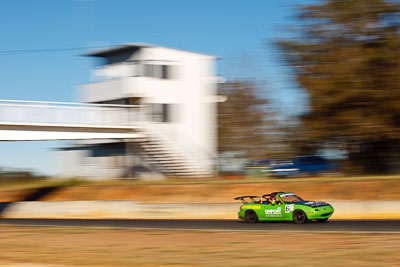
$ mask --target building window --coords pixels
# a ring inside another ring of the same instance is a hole
[[[173,104],[152,104],[152,120],[155,122],[172,122],[172,108]]]
[[[149,64],[145,64],[144,67],[144,76],[146,77],[150,77],[162,79],[171,79],[171,70],[172,66],[170,65],[163,65]]]
[[[155,74],[154,67],[156,65],[149,64],[145,64],[144,67],[144,76],[147,77],[154,77],[154,72]]]
[[[163,109],[163,122],[169,122],[170,120],[170,105],[166,104],[161,105],[164,107],[162,107]]]
[[[161,78],[164,79],[169,79],[169,70],[170,66],[164,65],[162,65],[161,74]]]

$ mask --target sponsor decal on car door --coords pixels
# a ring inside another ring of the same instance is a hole
[[[266,219],[267,218],[282,218],[283,210],[283,205],[279,205],[275,204],[276,205],[264,205],[265,209],[264,210]]]

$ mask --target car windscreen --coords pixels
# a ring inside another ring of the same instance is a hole
[[[300,201],[304,201],[303,199],[299,197],[294,194],[283,194],[279,196],[285,203],[292,203]]]

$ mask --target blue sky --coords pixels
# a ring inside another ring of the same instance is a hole
[[[199,1],[179,0],[148,0],[144,1],[124,0],[2,0],[0,11],[0,99],[36,100],[51,101],[77,101],[77,95],[75,86],[89,81],[89,69],[94,63],[88,58],[77,56],[86,49],[51,53],[27,53],[4,55],[3,51],[105,46],[131,42],[141,42],[148,43],[215,55],[221,58],[218,62],[218,74],[229,79],[247,78],[256,80],[262,87],[262,91],[282,108],[295,112],[302,103],[302,96],[295,89],[279,60],[279,56],[272,43],[274,39],[284,35],[281,28],[293,13],[293,5],[309,2],[308,0],[206,0]],[[46,173],[54,173],[54,162],[51,148],[58,146],[61,142],[0,142],[0,166],[29,168]]]

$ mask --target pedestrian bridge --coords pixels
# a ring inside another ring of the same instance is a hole
[[[173,142],[153,127],[151,113],[145,106],[135,105],[94,104],[76,103],[32,101],[6,100],[0,100],[0,141],[33,141],[56,140],[119,139],[129,142],[135,142],[139,144],[148,163],[153,165],[161,173],[172,176],[185,176],[202,177],[210,175],[210,171],[205,171],[198,161],[193,159]]]
[[[56,102],[34,101],[6,100],[0,100],[0,141],[24,141],[47,140],[106,139],[112,139],[116,138],[127,139],[140,137],[139,129],[149,120],[148,112],[143,106],[137,105],[88,104],[82,103]]]

